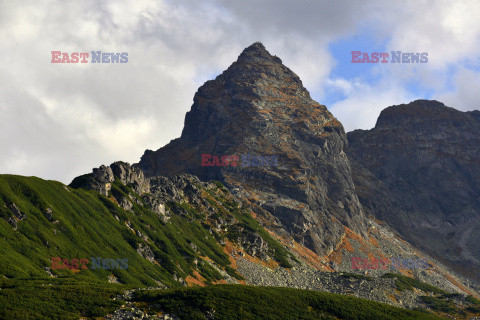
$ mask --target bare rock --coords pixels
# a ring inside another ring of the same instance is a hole
[[[120,208],[121,206],[124,210],[132,212],[133,205],[129,200],[124,197],[120,202]]]
[[[141,243],[138,244],[137,253],[140,255],[144,258],[151,262],[154,262],[155,258],[153,253],[150,247]]]
[[[11,217],[6,221],[13,226],[14,230],[17,230],[18,226],[17,225],[17,219],[15,217]]]
[[[48,221],[53,221],[53,210],[50,208],[46,208],[43,213],[45,217]]]
[[[18,208],[15,203],[13,203],[6,206],[14,215],[18,220],[22,220],[26,218],[26,214],[22,213]]]

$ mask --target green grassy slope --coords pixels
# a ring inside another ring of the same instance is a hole
[[[81,316],[91,318],[99,317],[111,313],[120,308],[123,302],[113,299],[120,294],[125,285],[99,283],[78,281],[71,279],[31,280],[10,280],[0,279],[0,319],[11,320],[16,319],[49,320],[54,319],[58,320],[65,319],[80,319]]]
[[[407,320],[418,319],[442,319],[428,313],[420,311],[407,310],[372,301],[342,295],[289,288],[255,287],[236,285],[220,285],[206,288],[198,288],[180,289],[168,291],[141,291],[136,293],[135,297],[136,301],[145,303],[149,306],[151,311],[160,311],[177,315],[182,319],[212,319],[212,314],[216,320],[231,320],[260,319],[264,320],[311,319],[347,319],[351,320],[370,319],[403,319]]]
[[[137,217],[130,216],[93,191],[69,189],[59,182],[45,181],[40,178],[0,175],[0,216],[5,219],[0,219],[0,247],[3,253],[0,257],[0,273],[8,278],[48,278],[47,274],[43,269],[51,266],[51,257],[59,257],[67,259],[101,257],[111,259],[128,259],[128,270],[119,269],[111,270],[93,269],[82,270],[75,275],[76,278],[106,280],[110,272],[119,278],[121,282],[142,285],[154,285],[153,277],[161,281],[170,282],[165,268],[153,264],[140,256],[132,246],[135,241],[133,233],[123,223],[116,220],[113,215],[114,212],[125,219],[138,221]],[[26,219],[18,222],[18,231],[5,221],[12,213],[4,206],[13,203],[26,215]],[[53,219],[59,222],[49,222],[43,214],[47,208],[53,209]],[[54,274],[74,276],[73,270],[51,270]]]
[[[59,257],[63,259],[90,259],[89,269],[83,270],[50,270],[54,275],[70,277],[81,280],[100,280],[105,282],[112,274],[121,283],[142,286],[158,286],[157,280],[169,287],[181,286],[175,279],[183,279],[197,272],[205,279],[207,284],[225,278],[207,261],[213,261],[216,267],[238,279],[243,278],[230,267],[230,260],[219,243],[226,239],[236,242],[244,234],[257,233],[269,244],[271,256],[278,260],[280,264],[288,267],[290,254],[262,228],[246,210],[240,209],[223,186],[218,183],[209,189],[199,193],[210,206],[209,210],[191,205],[187,202],[180,203],[172,201],[166,202],[166,210],[172,213],[171,217],[166,223],[159,214],[151,211],[139,195],[129,186],[123,185],[118,179],[114,182],[108,198],[92,190],[74,189],[55,181],[47,181],[34,177],[0,175],[0,278],[50,278],[44,268],[52,266],[51,257]],[[128,269],[92,269],[92,256],[107,259],[128,259]],[[25,215],[25,219],[17,220],[17,230],[7,221],[15,216],[11,209],[13,204]],[[140,246],[149,247],[156,261],[150,262],[136,251]],[[134,200],[131,212],[122,209],[117,202],[124,198]],[[214,227],[221,220],[232,221],[226,230],[217,233]],[[47,220],[49,209],[53,211],[52,218]]]
[[[235,242],[247,233],[260,235],[269,245],[271,256],[286,267],[292,260],[290,254],[255,221],[245,208],[240,208],[221,184],[217,183],[198,193],[210,207],[210,212],[187,202],[166,202],[166,209],[173,214],[167,222],[158,214],[148,209],[141,196],[134,193],[132,188],[115,181],[108,198],[92,190],[74,189],[55,181],[46,181],[38,178],[7,175],[0,175],[0,319],[73,319],[102,316],[118,308],[122,304],[112,298],[123,290],[148,286],[158,286],[159,282],[172,289],[165,291],[140,291],[136,300],[144,307],[160,302],[164,311],[176,313],[186,319],[204,319],[208,312],[215,310],[215,319],[435,319],[430,314],[396,308],[378,303],[345,296],[283,288],[256,288],[244,286],[210,286],[206,288],[184,289],[176,279],[199,273],[208,284],[224,278],[207,260],[234,277],[241,278],[230,266],[230,262],[220,243],[226,239]],[[128,259],[128,269],[95,269],[75,270],[50,270],[57,277],[52,279],[44,269],[51,266],[51,257],[59,257],[70,260],[97,257],[109,259]],[[17,221],[17,230],[7,221],[16,215],[11,209],[14,204],[26,218]],[[134,197],[132,212],[124,210],[117,204],[118,199]],[[155,258],[154,263],[138,254],[139,244],[150,248]],[[235,221],[220,232],[212,228],[221,220]],[[122,285],[107,283],[112,274]],[[411,283],[402,278],[401,284],[408,287]],[[52,212],[52,218],[48,219],[49,208]],[[424,301],[432,305],[434,301]],[[421,286],[415,282],[413,286]]]
[[[96,270],[89,268],[76,273],[71,270],[51,270],[56,275],[73,277],[77,279],[106,281],[109,275],[113,274],[121,283],[156,286],[155,279],[168,286],[179,286],[178,282],[173,281],[173,275],[184,278],[196,270],[209,281],[221,279],[221,275],[208,264],[201,261],[196,265],[192,262],[200,256],[208,257],[222,267],[227,267],[230,263],[227,256],[214,238],[200,222],[191,218],[188,213],[173,216],[167,223],[163,222],[158,215],[148,210],[142,205],[134,204],[133,213],[123,210],[113,201],[104,197],[93,191],[69,188],[58,182],[31,177],[0,175],[0,274],[8,278],[49,278],[43,268],[52,266],[51,257],[59,257],[70,260],[97,257],[108,259],[128,259],[128,269]],[[14,215],[8,207],[13,203],[26,215],[26,219],[18,221],[18,231],[6,221]],[[150,247],[157,261],[153,263],[142,257],[137,252],[139,242]],[[116,181],[112,192],[127,194],[132,190]],[[52,221],[47,220],[44,214],[48,207],[54,211]],[[131,228],[147,236],[145,240],[126,226],[125,221],[129,221]],[[197,251],[192,250],[192,243],[196,245]]]
[[[214,285],[216,286],[161,290],[141,290],[135,292],[133,300],[137,308],[151,315],[162,313],[174,314],[183,319],[251,320],[342,319],[350,320],[377,319],[427,320],[444,319],[425,311],[407,310],[376,302],[343,295],[288,288],[256,287],[240,285]],[[84,282],[68,279],[52,279],[50,280],[0,280],[0,319],[77,319],[81,318],[97,319],[119,309],[125,301],[115,299],[126,286],[124,285]]]

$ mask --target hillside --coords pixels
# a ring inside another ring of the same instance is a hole
[[[245,250],[264,258],[275,257],[288,266],[288,257],[280,247],[273,253],[278,244],[248,215],[241,209],[215,183],[202,183],[198,180],[187,176],[181,177],[170,183],[171,187],[168,191],[177,191],[174,183],[186,185],[192,191],[190,195],[211,209],[200,211],[194,210],[183,198],[169,201],[163,207],[163,215],[148,209],[141,198],[125,185],[115,180],[108,198],[96,192],[70,188],[60,183],[33,178],[3,175],[0,180],[0,237],[2,252],[0,259],[0,273],[8,278],[49,278],[49,272],[54,276],[73,276],[77,279],[118,282],[126,284],[173,287],[190,282],[211,283],[226,279],[236,283],[235,277],[242,279],[230,266],[230,259],[218,241],[232,241],[240,244],[250,237],[256,238],[265,243],[263,248],[257,248],[254,241],[249,242]],[[89,259],[89,268],[53,269],[51,257],[60,257],[70,262],[74,259]],[[93,269],[93,257],[108,259],[128,259],[127,268]],[[20,219],[7,207],[14,207],[22,214]],[[123,201],[129,203],[128,207],[117,205]]]

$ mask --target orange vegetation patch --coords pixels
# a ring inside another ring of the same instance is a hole
[[[372,236],[370,236],[370,242],[373,246],[378,247],[379,247],[377,239],[376,239]]]
[[[266,230],[272,237],[283,245],[288,248],[293,252],[297,254],[301,259],[312,267],[316,269],[324,271],[333,272],[334,270],[323,261],[328,260],[325,257],[323,258],[304,246],[301,245],[292,239],[286,239],[277,235],[276,233],[266,228]]]
[[[214,263],[214,261],[208,257],[204,256],[206,257],[202,256],[198,256],[203,260],[208,261],[212,263]]]
[[[211,282],[215,285],[220,284],[227,284],[227,282],[226,281],[222,279],[222,280]]]
[[[362,238],[349,228],[347,227],[345,227],[345,233],[347,238],[354,239],[362,243],[364,242],[363,238]]]
[[[367,256],[369,260],[373,261],[375,258],[376,260],[376,258],[375,254],[371,252],[367,252]]]
[[[369,237],[368,240],[363,238],[353,231],[347,227],[345,227],[345,231],[342,237],[337,244],[335,248],[328,256],[330,260],[338,264],[340,264],[345,255],[350,256],[348,253],[354,253],[355,251],[353,244],[355,241],[359,246],[358,250],[366,254],[369,260],[372,261],[385,258],[379,249],[377,240],[373,237]]]
[[[116,204],[119,205],[118,201],[112,196],[110,196],[109,199],[110,200]]]
[[[396,237],[394,238],[405,244],[409,245],[410,244],[406,241],[398,237]]]
[[[475,292],[473,292],[464,287],[462,284],[458,283],[456,279],[455,279],[449,275],[448,274],[444,274],[445,277],[452,283],[458,287],[463,291],[473,296],[478,299],[480,299],[480,296]]]
[[[346,239],[348,238],[344,239],[344,243],[342,248],[350,252],[354,252],[354,250],[350,243],[348,239]]]
[[[376,258],[380,260],[383,259],[387,259],[388,261],[388,263],[390,263],[390,259],[386,256],[380,252],[377,252],[376,254]]]
[[[235,258],[235,254],[233,252],[234,250],[239,253],[242,253],[242,257],[248,261],[252,262],[256,264],[260,264],[271,269],[275,269],[279,266],[278,262],[272,259],[265,261],[255,257],[253,257],[245,252],[242,248],[238,246],[227,240],[223,249],[224,252],[228,254],[230,262],[231,262],[231,267],[236,270],[237,266]]]
[[[398,303],[398,301],[395,296],[391,294],[387,294],[387,298],[388,297],[393,301],[396,303]]]
[[[354,248],[353,248],[349,239],[356,240],[362,243],[363,243],[363,240],[355,233],[350,229],[346,227],[345,228],[345,232],[342,237],[339,241],[334,250],[329,256],[330,260],[335,262],[335,263],[339,264],[342,262],[343,250],[350,252],[354,252]]]
[[[329,259],[334,262],[338,265],[340,265],[341,264],[343,255],[341,250],[336,250],[330,254]]]
[[[380,249],[377,239],[371,236],[370,235],[368,239],[365,239],[360,236],[350,229],[346,227],[345,228],[346,238],[356,240],[360,245],[360,246],[359,250],[367,254],[370,259],[374,258],[374,254],[381,258],[385,258],[386,257],[382,254],[381,254],[379,249]]]
[[[279,267],[279,263],[276,261],[272,259],[265,261],[247,254],[245,252],[243,258],[247,260],[248,261],[258,264],[260,264],[271,269],[275,269],[275,268]]]
[[[206,279],[201,276],[197,271],[193,271],[193,276],[187,276],[185,280],[186,282],[189,287],[196,286],[200,286],[204,287]]]
[[[269,109],[266,109],[262,110],[258,110],[259,113],[263,113],[270,114],[271,112],[271,110]]]
[[[401,273],[405,275],[406,276],[413,278],[415,278],[415,277],[412,270],[410,269],[400,269]]]
[[[299,256],[300,256],[302,260],[310,265],[316,269],[324,271],[333,272],[334,270],[330,267],[325,264],[322,258],[315,253],[309,249],[301,245],[296,242],[295,241],[292,245],[288,245],[289,248]]]
[[[235,260],[233,251],[235,250],[238,252],[239,250],[240,249],[231,242],[232,241],[226,240],[223,250],[228,256],[230,262],[233,269],[237,270],[237,265],[236,260]]]

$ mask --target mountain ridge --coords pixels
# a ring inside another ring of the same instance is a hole
[[[348,133],[349,145],[347,152],[354,165],[354,178],[361,202],[367,212],[387,222],[408,239],[444,261],[457,266],[457,270],[463,269],[464,274],[474,275],[480,266],[478,248],[480,243],[470,231],[477,223],[480,212],[480,181],[478,177],[480,173],[480,124],[479,111],[462,112],[446,106],[438,101],[417,100],[410,103],[389,107],[382,111],[375,127],[370,130],[358,130]],[[474,267],[470,272],[465,273],[465,269]]]

